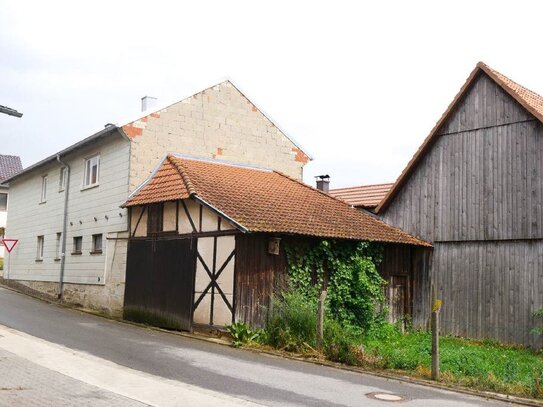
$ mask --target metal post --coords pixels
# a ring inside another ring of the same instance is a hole
[[[327,290],[322,290],[318,302],[317,326],[317,345],[320,350],[322,348],[324,333],[324,306],[327,293]]]

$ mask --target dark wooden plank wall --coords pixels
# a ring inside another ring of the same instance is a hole
[[[431,276],[439,282],[439,289],[444,302],[442,323],[446,332],[479,338],[490,337],[523,344],[534,344],[534,338],[528,333],[535,323],[529,313],[543,306],[543,289],[536,280],[541,268],[540,248],[543,231],[543,133],[541,124],[483,73],[459,106],[439,131],[440,135],[386,210],[380,214],[382,219],[434,244]]]
[[[280,286],[287,274],[287,261],[283,242],[281,242],[281,249],[279,255],[268,254],[268,244],[269,236],[257,234],[236,236],[235,279],[235,321],[240,322],[245,322],[254,327],[261,327],[265,325],[270,298],[276,286]]]
[[[543,305],[543,240],[535,240],[513,241],[460,242],[436,243],[433,260],[433,274],[438,296],[443,302],[441,321],[444,332],[466,337],[479,338],[492,337],[504,342],[529,345],[535,347],[541,347],[541,337],[530,333],[531,329],[542,322],[531,314]]]
[[[410,313],[414,326],[418,328],[426,328],[430,312],[430,269],[431,249],[414,247],[405,245],[388,244],[384,246],[382,263],[378,266],[378,270],[381,276],[389,283],[392,276],[408,276],[410,288],[408,293],[410,305]]]
[[[490,240],[543,238],[543,182],[543,135],[542,126],[535,122],[525,122],[499,127],[465,132],[460,134],[441,136],[382,216],[384,220],[422,238],[432,241]]]

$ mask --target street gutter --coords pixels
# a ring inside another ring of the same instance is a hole
[[[512,403],[527,406],[543,407],[543,401],[498,393],[476,390],[452,384],[446,384],[405,375],[390,373],[385,371],[375,370],[367,370],[359,367],[351,366],[325,360],[310,358],[306,358],[282,352],[259,348],[247,347],[242,347],[240,349],[258,354],[263,354],[318,365],[329,367],[352,372],[374,376],[396,381],[400,383],[407,383],[425,386],[443,390],[457,392],[478,397]],[[181,331],[175,331],[152,326],[122,319],[118,317],[111,316],[95,310],[75,306],[43,297],[19,290],[13,287],[0,283],[0,287],[37,299],[44,302],[62,307],[69,310],[97,316],[108,320],[114,322],[183,337],[199,340],[224,346],[231,347],[232,341],[220,338],[216,338],[200,333],[192,333]]]

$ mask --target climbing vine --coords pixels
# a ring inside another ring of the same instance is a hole
[[[304,245],[286,244],[286,250],[289,267],[289,281],[293,289],[303,294],[307,300],[311,302],[316,301],[324,283],[327,289],[326,309],[330,316],[344,324],[364,329],[368,329],[375,317],[375,308],[377,304],[383,301],[383,292],[382,288],[385,282],[379,274],[376,267],[382,259],[382,246],[374,243],[337,240],[322,240],[315,243],[308,243]]]

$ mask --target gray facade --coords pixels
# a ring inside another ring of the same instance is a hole
[[[430,279],[443,303],[442,324],[445,333],[476,338],[494,338],[501,341],[536,346],[541,338],[529,332],[539,321],[531,314],[543,306],[543,165],[543,130],[541,122],[526,109],[498,82],[483,69],[476,69],[454,103],[423,146],[418,158],[411,164],[378,210],[381,218],[386,222],[433,243],[434,247],[430,267]]]

